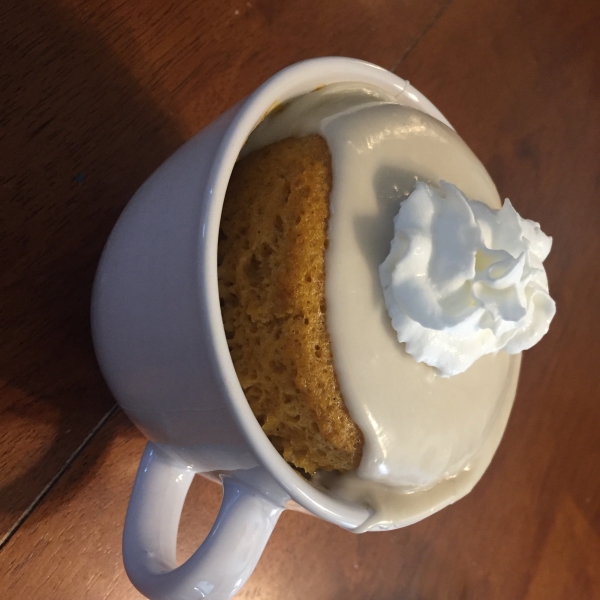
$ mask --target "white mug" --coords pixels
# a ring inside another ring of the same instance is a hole
[[[301,510],[350,530],[359,527],[371,514],[366,507],[332,497],[313,486],[290,467],[270,443],[253,414],[241,388],[231,360],[222,323],[217,284],[217,246],[220,215],[228,181],[239,152],[253,128],[273,106],[326,84],[342,82],[364,82],[389,92],[402,104],[415,107],[448,124],[438,110],[408,83],[380,67],[356,60],[336,57],[309,60],[284,69],[186,143],[147,180],[126,207],[107,242],[96,276],[92,305],[92,330],[98,360],[109,387],[123,409],[149,440],[138,471],[127,514],[123,542],[124,567],[136,588],[153,600],[225,599],[233,596],[250,576],[283,509]],[[178,524],[185,496],[195,473],[224,483],[223,502],[214,526],[198,550],[182,566],[176,566],[175,551]],[[421,506],[413,522],[457,499],[437,497],[433,506]]]

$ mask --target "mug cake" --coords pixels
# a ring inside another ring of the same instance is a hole
[[[456,487],[456,499],[469,491],[486,468],[501,436],[515,392],[521,351],[541,339],[554,313],[542,264],[551,243],[535,223],[520,218],[509,203],[502,204],[495,187],[482,164],[452,128],[374,87],[352,83],[328,85],[271,110],[251,134],[233,171],[223,207],[218,254],[219,290],[225,331],[236,372],[251,407],[268,438],[288,462],[313,482],[345,497],[377,508],[376,512],[401,510],[407,498],[437,488]]]

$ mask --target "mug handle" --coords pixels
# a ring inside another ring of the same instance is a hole
[[[247,484],[231,476],[222,477],[224,489],[222,503],[214,525],[205,540],[190,558],[180,566],[176,566],[176,539],[183,504],[195,472],[176,464],[155,443],[149,442],[141,460],[127,512],[123,538],[123,558],[126,572],[134,586],[151,600],[225,600],[231,598],[244,584],[254,569],[284,507]]]

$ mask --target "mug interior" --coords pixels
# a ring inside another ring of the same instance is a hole
[[[448,124],[446,120],[434,106],[399,77],[375,65],[349,58],[329,57],[310,60],[293,65],[279,72],[261,86],[245,100],[227,131],[220,145],[206,188],[208,196],[202,221],[205,225],[202,231],[199,272],[199,288],[208,310],[207,320],[213,341],[212,368],[217,373],[223,397],[226,398],[233,417],[257,459],[275,478],[295,502],[317,516],[348,529],[355,529],[368,519],[370,511],[367,507],[330,496],[307,481],[288,465],[263,432],[250,407],[237,377],[228,348],[223,325],[218,293],[217,256],[218,232],[225,193],[233,167],[248,136],[265,115],[276,106],[292,98],[328,84],[348,82],[357,82],[377,86],[397,98],[404,93],[403,104],[412,104]]]

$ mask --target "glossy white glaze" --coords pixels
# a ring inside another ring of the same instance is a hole
[[[416,362],[398,341],[388,316],[379,279],[379,267],[388,253],[393,235],[393,221],[401,201],[413,191],[417,180],[438,186],[441,179],[449,181],[494,208],[502,206],[494,185],[484,167],[457,134],[446,125],[416,109],[397,104],[403,102],[378,89],[358,84],[329,86],[298,98],[266,118],[249,138],[244,153],[286,137],[319,133],[326,139],[332,155],[333,182],[326,268],[327,323],[332,345],[334,365],[346,406],[366,437],[363,456],[357,473],[337,478],[320,475],[320,484],[335,490],[338,495],[364,503],[375,509],[367,527],[401,527],[467,494],[484,471],[495,450],[508,413],[513,400],[518,372],[518,360],[502,353],[479,360],[465,374],[447,379],[440,378],[431,367]]]

